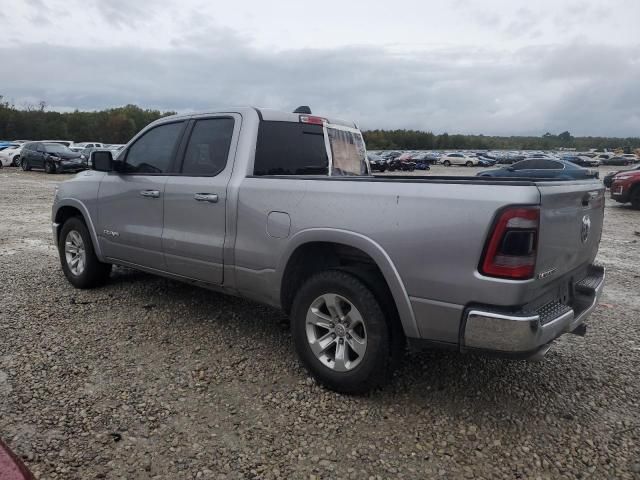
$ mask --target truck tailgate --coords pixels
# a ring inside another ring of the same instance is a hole
[[[593,263],[597,253],[602,230],[604,213],[604,186],[598,181],[567,182],[537,183],[541,196],[540,229],[536,275],[539,280],[547,279],[551,282],[555,279],[582,266]]]

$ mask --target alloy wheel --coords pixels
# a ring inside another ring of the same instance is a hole
[[[82,237],[78,231],[74,230],[70,230],[67,235],[65,241],[65,259],[69,269],[73,275],[78,276],[83,273],[86,265],[86,251]]]
[[[364,320],[357,308],[345,297],[332,293],[327,293],[315,299],[308,310],[306,318],[306,337],[312,352],[321,363],[332,370],[339,372],[344,372],[352,370],[358,366],[364,357],[367,346],[367,333]]]

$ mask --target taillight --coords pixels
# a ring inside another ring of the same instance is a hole
[[[481,266],[481,273],[488,276],[518,280],[531,279],[534,275],[537,252],[537,246],[539,226],[539,207],[509,207],[500,213],[488,240]]]
[[[301,115],[300,114],[299,119],[301,123],[313,124],[322,125],[328,120],[322,117],[307,115]]]

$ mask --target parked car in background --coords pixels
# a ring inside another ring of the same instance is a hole
[[[417,165],[421,163],[425,163],[429,165],[435,163],[439,157],[439,155],[433,152],[419,152],[412,155],[411,160],[417,163]]]
[[[0,149],[0,164],[3,166],[19,166],[20,157],[21,151],[22,153],[23,144],[14,144],[6,148]]]
[[[613,166],[626,166],[630,165],[634,163],[632,159],[622,156],[614,156],[606,158],[600,158],[600,165]]]
[[[416,163],[409,160],[405,160],[393,159],[388,161],[388,170],[391,171],[399,170],[404,171],[414,171],[416,167]]]
[[[80,154],[72,151],[67,147],[59,143],[39,142],[31,142],[24,145],[20,160],[20,165],[23,171],[28,171],[34,168],[43,169],[48,173],[76,172],[86,169],[86,164],[82,160]]]
[[[496,159],[485,156],[485,154],[475,154],[478,159],[480,163],[479,165],[482,166],[493,166],[497,163]]]
[[[491,167],[495,165],[496,163],[496,161],[494,160],[478,157],[478,162],[477,166],[484,167]]]
[[[80,143],[76,143],[73,145],[77,147],[88,148],[102,148],[106,145],[100,142],[78,142]]]
[[[597,159],[602,164],[604,164],[604,161],[614,157],[616,156],[614,153],[610,152],[593,152],[593,157],[591,158]]]
[[[580,155],[566,155],[562,157],[562,160],[568,161],[577,165],[584,167],[596,167],[600,165],[600,160],[592,157]]]
[[[632,207],[637,210],[640,210],[640,168],[618,173],[613,177],[611,188],[611,198],[617,202],[622,203],[631,203]]]
[[[0,151],[12,147],[16,146],[19,144],[12,142],[1,142],[0,145]]]
[[[497,163],[504,164],[511,164],[525,159],[525,156],[523,154],[516,152],[505,152],[507,153],[494,154],[498,157],[497,159]]]
[[[123,149],[125,145],[123,144],[105,144],[104,147],[113,151],[119,151]]]
[[[396,158],[402,154],[403,153],[399,151],[395,151],[391,150],[392,151],[382,151],[378,154],[386,160],[392,160]]]
[[[486,177],[542,178],[554,178],[560,180],[568,180],[598,178],[599,175],[597,171],[586,169],[568,161],[553,159],[531,159],[518,162],[510,166],[497,169],[480,172],[476,175]]]
[[[372,171],[377,172],[383,172],[387,170],[387,161],[378,155],[371,153],[367,153],[368,160]]]
[[[45,143],[55,143],[63,145],[67,147],[69,147],[73,146],[75,142],[74,141],[66,140],[40,140],[40,142]]]
[[[541,153],[537,152],[535,153],[531,153],[526,156],[525,159],[554,159],[558,158],[553,155],[545,153]]]
[[[477,157],[468,155],[463,153],[452,153],[441,157],[439,162],[445,166],[460,165],[470,167],[479,165],[479,160]]]
[[[628,170],[622,170],[611,172],[606,175],[603,180],[604,186],[610,189],[613,181],[613,178],[618,174],[622,174],[626,172],[638,170],[640,170],[640,165]]]
[[[621,156],[628,159],[632,160],[633,163],[638,163],[640,160],[637,155],[633,154],[622,154]]]

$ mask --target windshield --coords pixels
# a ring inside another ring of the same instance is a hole
[[[370,171],[366,153],[366,148],[362,135],[359,130],[352,128],[329,124],[325,124],[325,141],[327,144],[327,150],[330,156],[330,176],[340,176],[369,175]]]
[[[55,143],[46,143],[45,146],[47,152],[54,153],[69,153],[71,152],[69,148],[63,145]]]

